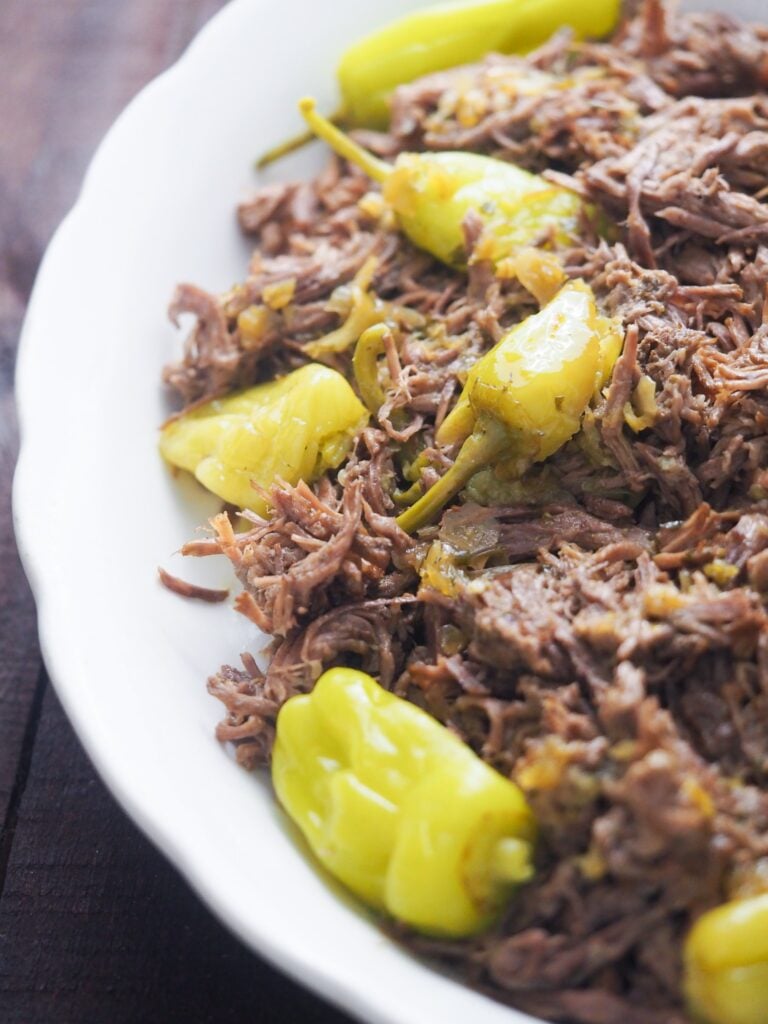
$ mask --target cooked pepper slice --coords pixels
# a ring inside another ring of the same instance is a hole
[[[338,467],[349,452],[354,438],[368,421],[368,414],[343,376],[330,368],[317,364],[308,364],[282,378],[199,406],[168,422],[161,432],[160,451],[167,461],[194,474],[200,483],[227,502],[263,514],[267,508],[265,500],[254,488],[253,483],[265,489],[279,479],[295,485],[300,479],[310,482],[328,469]]]
[[[623,344],[618,322],[599,316],[591,289],[582,280],[568,282],[540,312],[512,328],[469,372],[467,383],[456,405],[437,432],[437,442],[445,445],[463,443],[453,466],[424,496],[398,517],[398,524],[410,532],[428,523],[477,471],[500,460],[514,461],[512,469],[518,477],[534,462],[542,461],[555,452],[579,430],[581,418],[595,392],[609,376]]]
[[[532,877],[531,855],[535,832],[534,819],[519,788],[485,764],[468,747],[424,711],[383,689],[373,678],[355,669],[339,668],[326,671],[310,694],[292,697],[279,712],[271,775],[280,803],[302,831],[321,863],[365,902],[426,933],[459,936],[475,933],[491,922],[517,885]]]
[[[385,339],[392,334],[392,329],[385,324],[377,324],[366,329],[358,338],[353,357],[352,367],[359,393],[369,411],[375,415],[386,400],[386,394],[378,379],[378,359],[385,351]]]
[[[751,898],[729,902],[706,913],[693,926],[685,945],[685,988],[692,1012],[708,1024],[765,1024],[768,1019],[768,892]]]
[[[484,232],[479,243],[484,257],[497,262],[514,255],[520,249],[534,245],[566,244],[575,238],[583,205],[578,196],[510,163],[468,152],[401,153],[393,166],[379,159],[362,148],[316,111],[314,99],[306,98],[300,102],[300,108],[309,126],[340,155],[360,166],[371,178],[382,184],[382,194],[397,216],[400,228],[412,242],[448,265],[462,268],[466,263],[464,224],[470,211],[484,221]]]

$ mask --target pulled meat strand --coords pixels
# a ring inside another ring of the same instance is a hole
[[[181,579],[171,574],[161,567],[158,567],[158,576],[162,584],[170,591],[182,597],[201,600],[208,603],[220,603],[226,600],[229,595],[229,589],[216,589],[200,586]]]
[[[209,690],[227,709],[217,732],[246,768],[269,763],[279,708],[335,664],[356,665],[436,717],[524,790],[541,828],[535,879],[517,893],[497,925],[479,938],[447,942],[392,929],[408,945],[463,972],[470,983],[527,1012],[569,1024],[684,1024],[681,949],[690,924],[701,912],[758,884],[768,865],[768,106],[768,30],[719,14],[678,14],[659,0],[643,0],[610,42],[577,42],[563,32],[527,57],[497,55],[402,86],[393,95],[390,131],[360,137],[387,160],[404,151],[468,149],[509,160],[578,191],[612,226],[601,239],[587,223],[578,244],[559,254],[567,276],[588,282],[603,313],[621,320],[626,342],[609,384],[585,415],[580,434],[522,480],[504,480],[490,467],[476,476],[438,524],[409,538],[394,519],[408,489],[429,486],[454,463],[455,450],[436,446],[435,432],[463,387],[468,367],[539,304],[516,279],[502,279],[481,259],[465,273],[441,265],[406,241],[366,193],[376,190],[360,172],[335,159],[315,182],[267,186],[239,208],[240,225],[256,245],[246,281],[219,297],[183,284],[171,309],[197,318],[181,361],[165,373],[184,405],[275,376],[306,361],[304,346],[344,322],[344,289],[371,255],[377,260],[371,291],[381,301],[419,312],[421,325],[403,323],[380,368],[387,399],[343,466],[311,485],[277,482],[266,496],[272,510],[237,533],[226,514],[214,519],[212,536],[184,547],[192,556],[227,555],[242,587],[235,606],[273,639],[263,672],[252,655],[210,677]],[[268,311],[258,340],[243,338],[237,317],[263,301],[266,287],[291,279],[294,293],[286,308]],[[329,360],[352,380],[350,352]],[[477,224],[464,224],[468,255],[477,240]],[[435,578],[424,558],[440,552]]]

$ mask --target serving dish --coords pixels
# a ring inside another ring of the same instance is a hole
[[[216,508],[190,481],[173,480],[156,454],[156,428],[169,412],[158,376],[181,342],[163,316],[176,280],[192,280],[218,291],[240,277],[248,255],[232,215],[235,202],[254,181],[249,169],[255,154],[299,127],[295,98],[311,91],[328,110],[332,104],[332,69],[340,49],[368,29],[421,3],[381,0],[364,6],[345,0],[323,8],[300,0],[235,0],[212,21],[178,64],[144,91],[118,120],[93,161],[80,199],[52,243],[40,273],[24,330],[17,382],[23,443],[15,487],[15,513],[21,553],[37,597],[44,655],[60,697],[93,761],[127,811],[173,861],[216,914],[248,943],[302,981],[367,1021],[406,1024],[426,1021],[519,1022],[532,1019],[491,1001],[414,959],[392,944],[364,914],[318,878],[274,804],[266,778],[243,774],[211,736],[220,710],[204,690],[204,676],[245,649],[259,648],[258,631],[229,607],[185,603],[158,586],[153,568],[160,563],[174,571],[173,553]],[[274,179],[317,169],[323,156],[316,146],[271,170]],[[223,563],[195,566],[195,582],[225,587],[230,579]],[[758,2],[736,5],[740,14],[758,13]]]

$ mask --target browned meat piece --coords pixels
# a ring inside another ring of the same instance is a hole
[[[161,567],[158,567],[158,574],[160,581],[166,588],[182,597],[196,599],[209,603],[219,603],[225,601],[230,592],[225,589],[214,589],[201,586],[183,580],[169,573]]]

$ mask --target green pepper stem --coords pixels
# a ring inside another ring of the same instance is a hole
[[[262,153],[258,158],[255,165],[257,169],[262,169],[290,154],[304,147],[315,139],[316,135],[313,130],[309,129],[286,139]],[[345,107],[341,106],[328,119],[332,125],[343,123],[346,115]]]
[[[452,497],[460,491],[474,474],[512,446],[509,432],[498,420],[488,417],[478,422],[474,431],[464,442],[453,465],[447,473],[424,494],[415,504],[397,517],[397,523],[405,532],[412,533],[431,522]]]
[[[338,154],[358,166],[373,180],[382,183],[392,171],[391,165],[379,159],[356,143],[334,125],[332,121],[320,114],[316,108],[316,101],[309,96],[299,100],[299,110],[313,133],[328,144]]]
[[[407,506],[411,505],[417,500],[421,493],[421,484],[417,481],[404,491],[400,490],[395,490],[391,495],[394,502],[400,506]]]
[[[256,160],[255,165],[257,169],[262,169],[290,154],[302,148],[314,140],[316,136],[314,132],[309,129],[286,139],[262,153]]]

